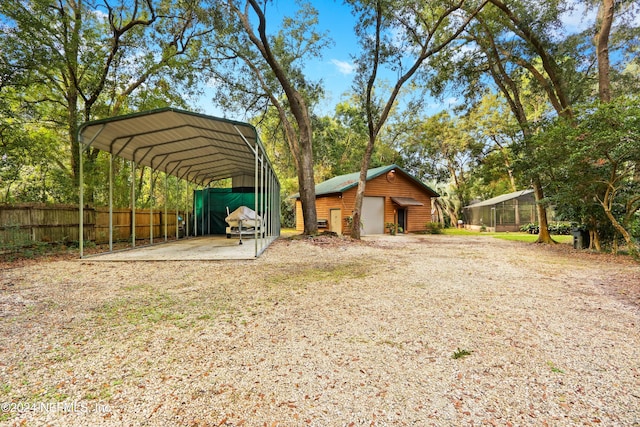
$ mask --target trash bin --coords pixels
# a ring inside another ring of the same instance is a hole
[[[588,248],[590,243],[590,239],[588,231],[583,230],[579,229],[572,229],[573,241],[573,249],[584,249]]]

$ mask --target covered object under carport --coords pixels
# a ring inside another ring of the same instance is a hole
[[[83,152],[91,147],[110,153],[112,158],[119,157],[131,161],[134,166],[144,166],[204,187],[221,180],[230,179],[246,189],[249,183],[253,189],[255,210],[263,219],[264,233],[259,234],[256,229],[253,256],[258,257],[280,233],[280,185],[255,128],[249,124],[171,108],[155,110],[84,123],[79,129],[80,155],[80,236],[84,236]],[[110,219],[109,224],[109,249],[113,250],[112,200],[113,174],[110,167],[109,180]],[[80,256],[83,257],[83,238],[80,238]],[[135,247],[135,232],[131,239]]]

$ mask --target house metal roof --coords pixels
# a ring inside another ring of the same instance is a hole
[[[335,194],[342,193],[358,185],[360,171],[348,174],[334,177],[316,185],[316,196]],[[430,193],[432,197],[440,197],[437,193],[423,183],[412,176],[407,172],[395,164],[369,169],[367,172],[367,181],[393,170],[399,171],[418,185]],[[294,196],[299,198],[299,193]]]
[[[134,162],[201,185],[207,185],[214,181],[239,176],[254,175],[256,163],[256,152],[260,155],[265,153],[255,128],[249,124],[171,108],[165,108],[139,113],[84,123],[78,131],[80,142],[87,147],[93,147]],[[263,158],[268,162],[266,153]]]
[[[522,190],[502,195],[483,201],[469,205],[464,207],[464,209],[469,208],[474,208],[486,206],[494,205],[526,195],[533,193],[533,189],[525,189],[527,190]]]

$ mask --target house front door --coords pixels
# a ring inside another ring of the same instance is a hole
[[[398,233],[402,232],[402,233],[406,231],[406,222],[407,216],[406,209],[398,209],[397,212],[398,228],[399,226]]]
[[[342,234],[342,222],[341,209],[331,209],[330,212],[330,224],[329,224],[331,233],[332,232],[334,232],[340,235]]]

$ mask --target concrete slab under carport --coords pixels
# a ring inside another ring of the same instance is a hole
[[[237,237],[228,239],[224,235],[220,236],[210,236],[196,237],[125,250],[90,256],[91,261],[173,261],[226,260],[246,260],[255,259],[255,242],[253,238],[243,238],[241,246]],[[261,243],[267,247],[271,243],[267,238]],[[278,238],[273,236],[272,241]]]

